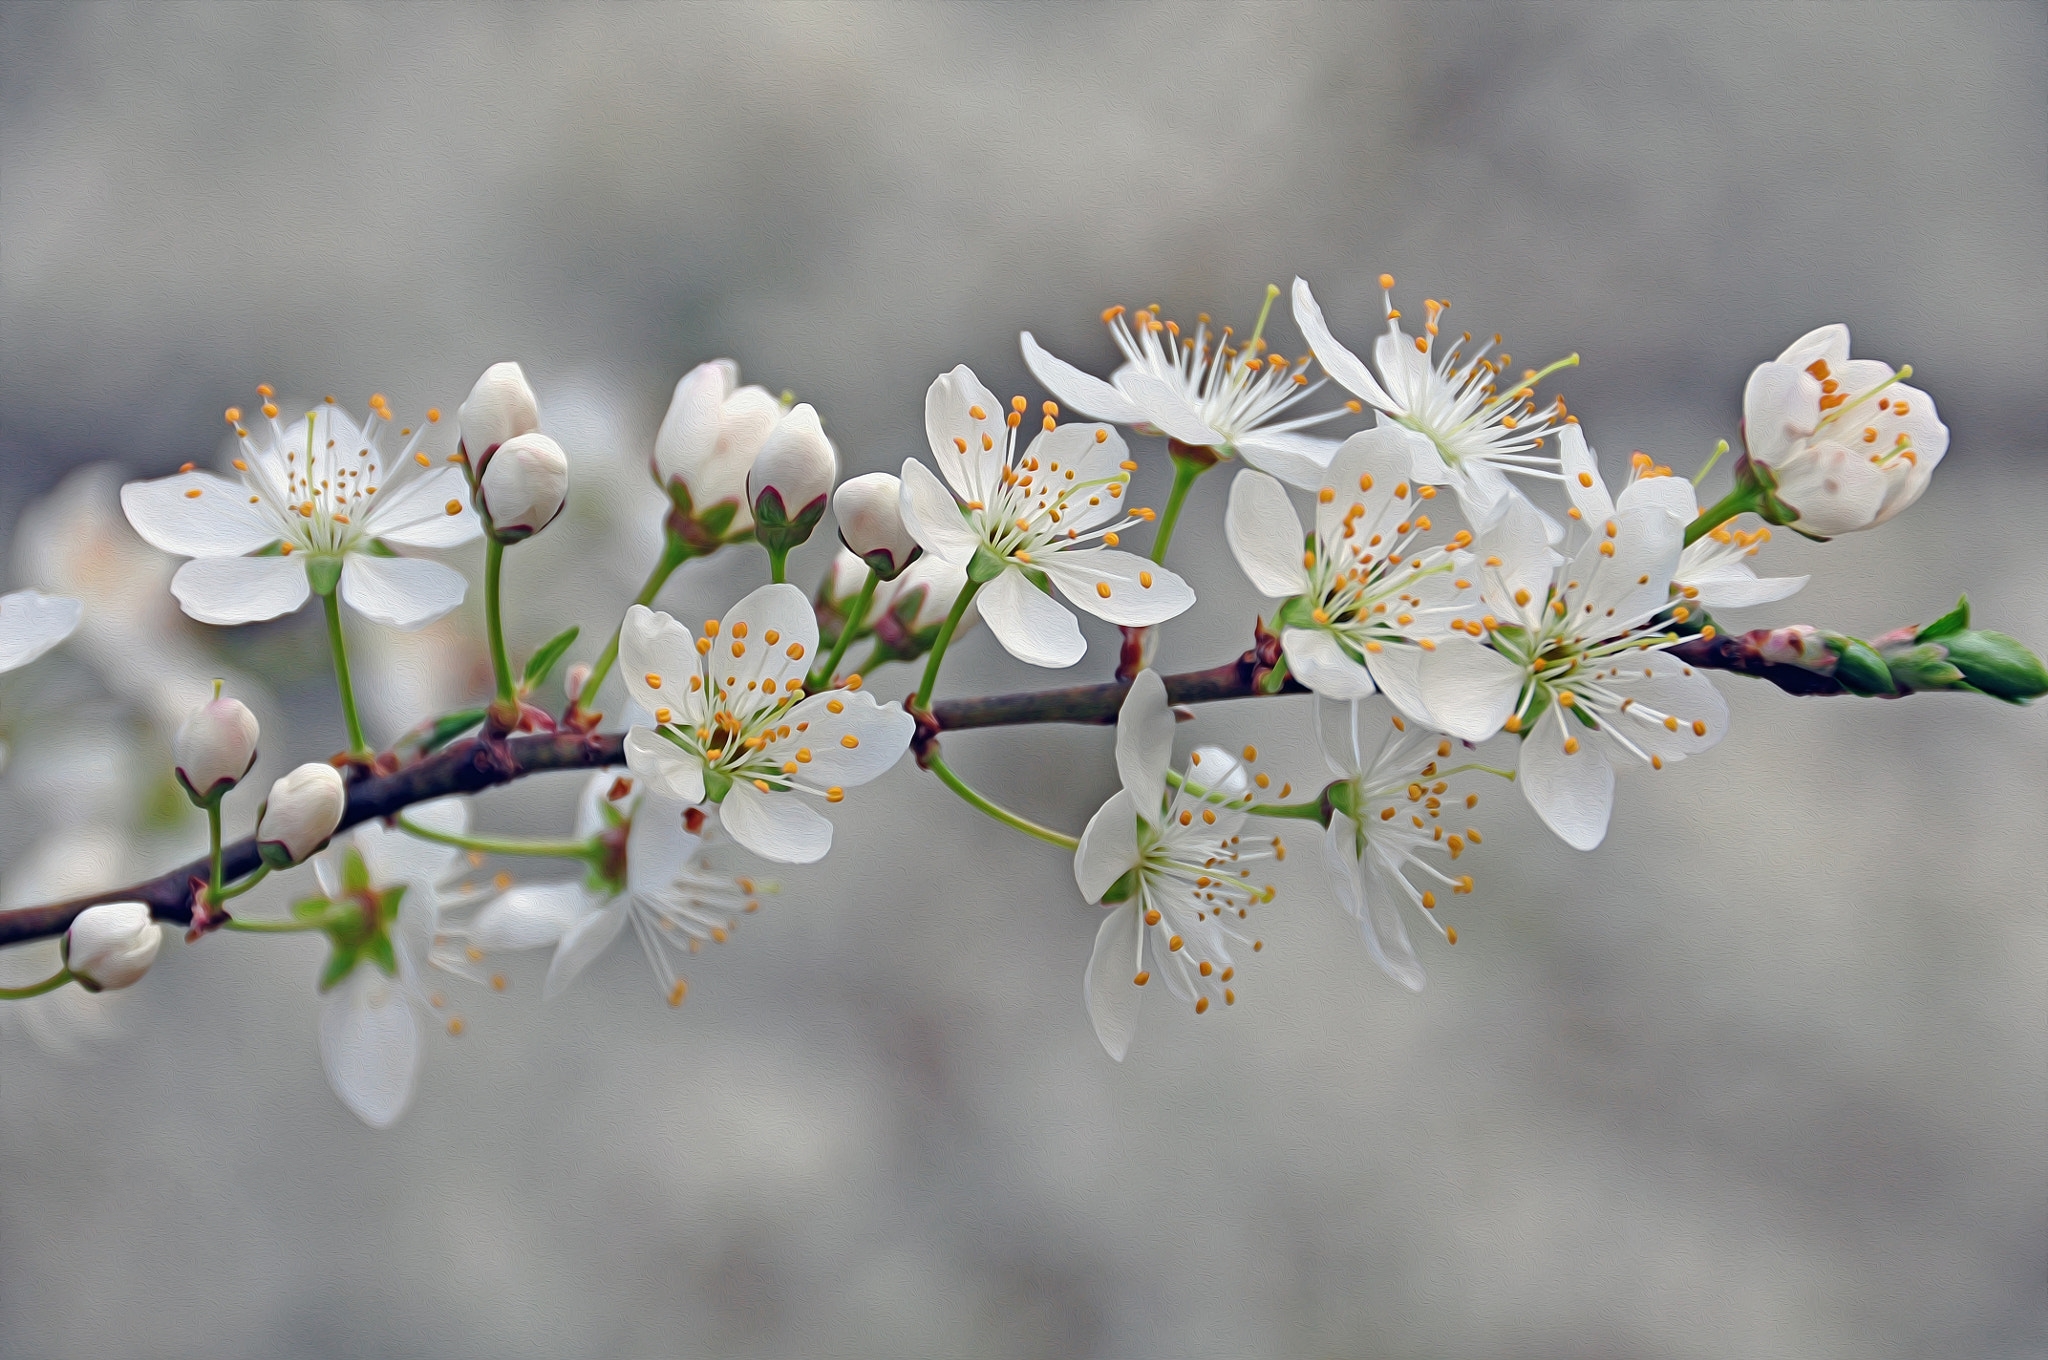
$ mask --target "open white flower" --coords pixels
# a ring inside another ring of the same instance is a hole
[[[1451,632],[1449,621],[1477,596],[1467,572],[1470,533],[1462,530],[1445,545],[1421,548],[1414,541],[1433,527],[1424,507],[1434,490],[1409,481],[1411,462],[1405,439],[1394,430],[1378,429],[1351,436],[1319,481],[1315,524],[1304,551],[1304,535],[1286,491],[1276,480],[1254,471],[1241,474],[1231,486],[1225,533],[1239,564],[1256,588],[1270,597],[1292,597],[1279,616],[1281,638],[1290,671],[1317,693],[1336,699],[1362,698],[1380,689],[1412,718],[1428,720],[1415,680],[1418,658]]]
[[[0,674],[30,664],[63,641],[77,626],[83,609],[79,601],[24,590],[0,596]]]
[[[904,519],[926,552],[985,582],[975,599],[991,631],[1011,655],[1037,666],[1064,667],[1078,662],[1087,647],[1073,614],[1049,597],[1036,581],[1048,581],[1068,602],[1112,623],[1127,627],[1155,625],[1182,613],[1195,602],[1193,592],[1178,575],[1144,558],[1115,549],[1120,531],[1153,514],[1147,509],[1120,513],[1129,470],[1123,440],[1106,425],[1060,424],[1047,412],[1043,430],[1019,457],[1014,443],[1026,404],[1019,396],[1007,412],[964,364],[933,381],[926,398],[927,437],[944,483],[920,462],[907,459],[902,468]]]
[[[802,686],[818,636],[816,617],[801,591],[786,584],[769,584],[744,597],[720,620],[707,621],[699,638],[670,616],[635,605],[626,614],[620,645],[621,668],[631,698],[653,716],[654,726],[634,726],[624,740],[628,765],[651,791],[686,803],[719,802],[725,828],[740,845],[772,861],[813,862],[830,850],[833,824],[795,795],[808,794],[839,803],[846,788],[870,782],[894,765],[908,747],[915,724],[896,702],[879,706],[869,694],[842,688],[805,696]]]
[[[329,399],[294,421],[282,424],[266,387],[260,436],[252,436],[236,408],[227,413],[241,446],[233,480],[187,467],[173,476],[123,486],[121,504],[134,529],[155,548],[190,559],[174,576],[171,589],[188,615],[205,623],[228,625],[272,619],[304,605],[314,584],[332,590],[338,573],[340,599],[359,614],[400,629],[416,629],[460,605],[467,588],[462,574],[442,563],[393,555],[389,547],[444,548],[466,543],[482,533],[463,475],[456,467],[438,466],[418,447],[428,426],[398,432],[411,438],[395,453],[384,447],[392,416],[380,397],[372,397],[370,420],[362,426]]]
[[[1135,1034],[1142,993],[1156,968],[1174,995],[1204,1014],[1215,999],[1234,1005],[1232,944],[1263,947],[1238,929],[1252,906],[1273,900],[1272,886],[1252,886],[1248,864],[1280,854],[1279,837],[1244,843],[1240,837],[1254,780],[1234,757],[1217,747],[1203,747],[1192,753],[1187,775],[1202,791],[1168,788],[1174,723],[1161,678],[1148,668],[1135,679],[1118,716],[1116,756],[1123,787],[1105,802],[1085,828],[1074,856],[1076,881],[1086,900],[1099,903],[1114,889],[1120,894],[1098,931],[1084,986],[1086,1005],[1100,1042],[1113,1059],[1122,1061]]]
[[[1125,307],[1105,310],[1102,318],[1126,362],[1105,382],[1046,352],[1027,331],[1020,338],[1027,367],[1059,400],[1085,416],[1164,435],[1183,444],[1212,449],[1221,457],[1239,456],[1249,465],[1298,486],[1309,487],[1336,451],[1337,441],[1301,432],[1359,410],[1358,403],[1308,416],[1287,414],[1322,384],[1308,379],[1306,359],[1294,364],[1269,352],[1257,333],[1242,346],[1233,346],[1229,327],[1212,334],[1204,315],[1192,336],[1183,336],[1178,325],[1142,308],[1127,320]]]
[[[1324,864],[1339,903],[1360,929],[1369,954],[1384,973],[1411,990],[1420,991],[1427,980],[1406,932],[1398,904],[1406,899],[1453,945],[1458,934],[1437,915],[1437,890],[1445,887],[1454,895],[1472,892],[1471,875],[1451,876],[1436,866],[1435,856],[1446,855],[1453,861],[1482,838],[1475,827],[1445,826],[1445,813],[1477,806],[1477,793],[1451,794],[1448,781],[1461,767],[1443,768],[1454,748],[1448,737],[1396,715],[1375,749],[1368,738],[1371,711],[1359,701],[1339,702],[1318,698],[1316,708],[1318,735],[1327,764],[1342,783],[1331,790],[1332,815],[1324,837]],[[1436,886],[1417,888],[1416,878]]]
[[[1468,333],[1457,342],[1438,346],[1439,319],[1448,304],[1429,299],[1423,333],[1411,337],[1400,326],[1401,315],[1391,300],[1392,276],[1379,277],[1386,300],[1387,329],[1374,346],[1377,374],[1333,336],[1306,281],[1297,277],[1292,288],[1295,320],[1328,374],[1381,414],[1382,422],[1408,432],[1418,481],[1451,484],[1468,518],[1479,528],[1489,526],[1516,492],[1506,474],[1556,481],[1559,460],[1539,452],[1544,438],[1563,422],[1566,412],[1561,398],[1540,409],[1534,405],[1534,387],[1548,373],[1577,363],[1577,355],[1509,380],[1504,392],[1501,379],[1511,363],[1508,353],[1493,353],[1501,338],[1496,335],[1466,358],[1461,347],[1472,339]]]
[[[1464,740],[1480,741],[1503,729],[1524,735],[1517,776],[1525,796],[1548,826],[1574,848],[1592,849],[1603,839],[1613,804],[1613,761],[1636,760],[1656,767],[1715,745],[1725,733],[1728,708],[1708,679],[1662,652],[1679,637],[1651,623],[1667,607],[1682,621],[1686,606],[1673,605],[1668,592],[1681,550],[1683,522],[1648,496],[1592,526],[1586,542],[1570,560],[1550,550],[1545,526],[1533,508],[1517,501],[1478,542],[1479,572],[1487,614],[1458,622],[1465,637],[1449,639],[1422,659],[1418,678],[1434,724]]]
[[[1850,359],[1850,333],[1837,323],[1816,329],[1793,343],[1777,359],[1754,369],[1744,393],[1744,431],[1749,459],[1772,469],[1778,502],[1796,514],[1790,526],[1821,538],[1876,526],[1907,508],[1923,494],[1949,443],[1949,434],[1928,394],[1902,382],[1912,372],[1875,361]]]

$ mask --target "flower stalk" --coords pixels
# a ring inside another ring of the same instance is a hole
[[[352,760],[366,763],[373,755],[364,735],[354,696],[338,600],[332,583],[322,594],[331,652],[349,741],[349,754]]]
[[[927,751],[923,759],[924,767],[930,770],[949,788],[969,804],[997,821],[1034,838],[1072,852],[1078,846],[1078,839],[1034,822],[997,804],[971,787],[955,773],[935,748]]]

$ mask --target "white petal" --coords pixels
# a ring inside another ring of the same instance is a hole
[[[1332,774],[1348,779],[1358,777],[1364,771],[1364,758],[1358,729],[1362,706],[1354,701],[1337,701],[1318,696],[1314,708],[1319,743]]]
[[[809,752],[809,759],[798,762],[794,779],[810,788],[851,787],[870,782],[894,766],[908,748],[916,724],[895,701],[882,706],[867,692],[834,691],[808,696],[778,721],[791,729],[791,736],[769,743],[761,753],[780,762],[795,760],[799,751]],[[849,737],[856,745],[846,746]]]
[[[636,604],[628,608],[621,627],[619,657],[621,676],[630,700],[651,715],[665,706],[678,714],[699,712],[702,700],[691,700],[690,679],[700,676],[700,663],[693,636],[688,629],[670,615]],[[652,676],[659,684],[649,683]]]
[[[1148,668],[1139,673],[1123,701],[1117,721],[1115,756],[1123,788],[1148,823],[1156,823],[1165,798],[1165,775],[1172,756],[1175,720],[1169,708],[1164,683],[1155,671]]]
[[[925,407],[927,437],[937,467],[962,500],[989,499],[985,492],[995,486],[1003,464],[1008,430],[1005,421],[1007,409],[967,366],[961,365],[935,379],[927,393]],[[927,551],[939,551],[927,543]]]
[[[1597,742],[1575,719],[1566,719],[1562,708],[1553,704],[1522,744],[1517,779],[1530,805],[1549,828],[1574,849],[1592,850],[1604,839],[1612,808],[1614,775]],[[1567,754],[1566,741],[1576,739],[1576,750]]]
[[[1103,804],[1084,829],[1076,849],[1074,870],[1078,886],[1087,902],[1097,902],[1114,883],[1138,864],[1137,809],[1128,792],[1119,790]]]
[[[817,643],[817,618],[802,591],[786,583],[769,583],[754,590],[729,609],[706,660],[716,679],[726,683],[726,707],[743,721],[757,711],[780,702],[788,684],[805,676]]]
[[[703,762],[651,729],[637,726],[625,735],[623,746],[629,770],[654,791],[687,804],[702,803],[705,793]]]
[[[1568,579],[1583,582],[1582,590],[1567,593],[1567,606],[1575,612],[1574,623],[1598,635],[1610,635],[1649,619],[1669,602],[1669,587],[1683,547],[1684,524],[1654,504],[1635,504],[1592,528],[1593,536],[1575,557]],[[1616,533],[1610,537],[1605,533],[1605,524],[1613,524]]]
[[[158,549],[184,557],[233,557],[252,552],[278,540],[281,536],[274,518],[249,501],[250,492],[240,483],[207,473],[193,471],[150,481],[126,483],[119,492],[123,511],[139,535]]]
[[[1588,445],[1580,426],[1567,423],[1558,432],[1558,451],[1567,493],[1587,524],[1595,529],[1614,513],[1614,504],[1598,468],[1594,453]]]
[[[791,792],[765,794],[746,781],[736,781],[721,805],[721,822],[737,843],[764,858],[783,863],[810,863],[822,858],[829,851],[833,836],[833,824],[809,806],[804,795]]]
[[[1501,559],[1501,566],[1486,569],[1499,579],[1498,599],[1489,577],[1488,600],[1497,609],[1531,627],[1539,625],[1559,557],[1551,549],[1547,530],[1539,513],[1523,499],[1508,500],[1496,522],[1481,535],[1477,551],[1482,560]],[[1527,591],[1528,604],[1517,604],[1517,592]]]
[[[580,973],[609,947],[626,924],[631,908],[630,900],[622,895],[600,910],[592,911],[574,924],[562,935],[543,983],[542,993],[544,1002],[558,997]]]
[[[482,535],[482,523],[470,505],[468,487],[460,469],[445,466],[411,480],[375,498],[361,525],[368,535],[399,545],[422,548],[443,548],[462,545]],[[452,515],[448,509],[451,504],[457,507]]]
[[[1774,362],[1760,365],[1752,372],[1744,392],[1744,436],[1750,457],[1776,468],[1801,440],[1812,433],[1819,416],[1819,402],[1822,395],[1819,382],[1802,369],[1786,363]]]
[[[1719,743],[1729,728],[1729,712],[1724,697],[1706,676],[1668,656],[1646,653],[1638,666],[1618,665],[1619,674],[1603,682],[1634,702],[1621,714],[1605,713],[1601,716],[1636,747],[1669,761],[1704,751]],[[1704,724],[1704,732],[1696,732],[1694,723]]]
[[[76,628],[82,612],[82,605],[78,600],[44,595],[31,589],[0,596],[0,673],[14,670],[35,660],[63,641]]]
[[[1524,678],[1522,668],[1490,648],[1468,638],[1451,638],[1440,641],[1434,651],[1423,654],[1418,669],[1418,685],[1433,724],[1460,740],[1479,742],[1497,733],[1515,706]]]
[[[1366,665],[1380,691],[1407,717],[1431,727],[1437,726],[1421,688],[1420,673],[1421,660],[1427,653],[1420,647],[1384,644],[1379,652],[1367,652],[1365,659]]]
[[[461,936],[468,944],[485,951],[512,951],[554,946],[563,942],[568,931],[591,914],[591,896],[580,882],[515,886],[478,910],[464,925]]]
[[[1333,379],[1372,406],[1381,410],[1393,410],[1394,402],[1360,359],[1335,339],[1306,281],[1297,276],[1292,289],[1293,312],[1298,326],[1320,363]]]
[[[1375,683],[1366,666],[1348,654],[1334,636],[1321,628],[1286,628],[1282,634],[1283,649],[1291,672],[1305,685],[1319,694],[1331,699],[1348,700],[1364,698],[1375,692]]]
[[[1829,537],[1870,527],[1883,507],[1892,479],[1866,456],[1834,441],[1805,445],[1779,469],[1778,496],[1782,503],[1797,512],[1798,528]]]
[[[1135,1036],[1143,990],[1133,981],[1142,968],[1142,927],[1136,902],[1125,902],[1110,911],[1099,928],[1084,981],[1084,1001],[1098,1038],[1108,1055],[1118,1063],[1124,1059]]]
[[[1334,815],[1324,837],[1324,863],[1333,892],[1343,910],[1357,923],[1369,954],[1384,973],[1412,991],[1421,992],[1427,980],[1400,917],[1396,893],[1387,891],[1381,882],[1367,883],[1366,863],[1358,857],[1358,824],[1342,813]]]
[[[1306,592],[1309,580],[1303,562],[1305,536],[1295,510],[1282,484],[1263,472],[1243,471],[1233,481],[1228,500],[1225,525],[1227,542],[1243,572],[1261,594],[1275,598],[1290,597]]]
[[[1197,447],[1222,445],[1223,436],[1210,426],[1180,387],[1147,374],[1125,371],[1118,375],[1117,385],[1144,414],[1145,420],[1172,438]]]
[[[365,960],[323,999],[319,1023],[319,1044],[324,1068],[334,1091],[347,1107],[372,1128],[388,1128],[402,1115],[414,1092],[420,1061],[420,1035],[417,1017],[396,981]]]
[[[1846,326],[1840,323],[1832,323],[1812,330],[1793,342],[1778,358],[1778,362],[1803,369],[1816,360],[1824,360],[1832,366],[1839,366],[1848,361],[1851,347],[1850,335]]]
[[[194,558],[178,569],[170,587],[187,615],[206,624],[230,625],[267,620],[296,610],[311,594],[301,557],[253,557]]]
[[[424,559],[379,557],[353,551],[345,556],[340,584],[340,597],[351,609],[371,619],[405,631],[415,630],[457,608],[465,598],[467,582],[461,573],[444,564]]]
[[[1292,485],[1306,489],[1315,486],[1339,448],[1339,441],[1290,431],[1254,431],[1233,439],[1231,448],[1247,465],[1268,473]]]
[[[1067,600],[1097,617],[1126,627],[1158,624],[1182,614],[1195,603],[1194,591],[1176,573],[1134,554],[1117,549],[1084,549],[1058,552],[1036,562]]]
[[[917,460],[909,459],[903,464],[900,508],[906,526],[925,551],[963,569],[971,560],[982,539],[968,524],[953,496],[932,472]]]
[[[412,836],[375,820],[358,827],[353,837],[372,882],[381,888],[404,884],[430,895],[462,855],[458,848]],[[437,799],[406,809],[406,819],[430,831],[458,835],[467,830],[469,805],[466,799],[458,796]]]
[[[984,620],[993,635],[1010,654],[1027,663],[1050,668],[1071,666],[1083,657],[1087,644],[1072,613],[1033,585],[1020,570],[1012,566],[983,588],[976,598]]]
[[[1146,417],[1131,400],[1111,384],[1084,372],[1049,353],[1038,344],[1029,331],[1021,333],[1021,345],[1025,362],[1032,373],[1063,404],[1092,419],[1128,425],[1138,423]]]
[[[1688,577],[1681,570],[1680,583],[1697,588],[1699,604],[1710,609],[1734,609],[1778,601],[1797,593],[1810,580],[1809,576],[1777,578],[1758,578],[1748,568],[1738,565],[1732,569],[1704,576]]]
[[[1688,479],[1674,476],[1649,476],[1639,478],[1625,489],[1616,502],[1616,509],[1622,511],[1641,506],[1655,506],[1678,521],[1681,527],[1688,525],[1698,514],[1697,497]]]

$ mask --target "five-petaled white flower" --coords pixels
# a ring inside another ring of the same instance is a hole
[[[1451,632],[1449,620],[1477,595],[1464,550],[1473,537],[1463,529],[1445,545],[1422,548],[1414,541],[1433,527],[1424,507],[1434,489],[1411,484],[1407,441],[1396,431],[1376,428],[1348,439],[1319,481],[1315,525],[1307,544],[1287,493],[1277,481],[1258,472],[1244,472],[1233,482],[1226,515],[1226,536],[1242,569],[1259,590],[1270,597],[1293,597],[1279,615],[1281,638],[1290,671],[1316,692],[1334,699],[1359,699],[1379,689],[1411,716],[1426,721],[1426,710],[1414,680],[1419,657]]]
[[[1049,582],[1070,602],[1109,622],[1128,627],[1161,624],[1194,604],[1194,593],[1179,576],[1147,559],[1115,549],[1121,529],[1153,515],[1148,509],[1119,514],[1130,468],[1122,438],[1106,425],[1057,424],[1049,409],[1041,432],[1019,458],[1014,441],[1026,404],[1019,396],[1007,412],[964,364],[933,381],[926,398],[927,437],[945,483],[914,458],[903,463],[903,518],[926,552],[984,582],[975,598],[989,629],[1013,656],[1037,666],[1064,667],[1078,662],[1087,647],[1073,614],[1050,598],[1033,577]]]
[[[1416,887],[1418,877],[1458,895],[1473,891],[1471,875],[1450,876],[1431,861],[1438,854],[1457,860],[1468,844],[1480,843],[1480,831],[1468,825],[1461,831],[1444,825],[1445,812],[1476,807],[1478,794],[1450,795],[1449,779],[1467,767],[1442,768],[1454,749],[1451,738],[1395,715],[1377,747],[1368,754],[1369,709],[1361,701],[1338,702],[1320,698],[1316,702],[1317,731],[1327,764],[1341,782],[1330,791],[1332,814],[1324,838],[1324,864],[1341,907],[1359,926],[1369,954],[1383,972],[1411,990],[1420,991],[1427,980],[1404,927],[1398,903],[1405,898],[1453,945],[1458,933],[1439,919],[1436,887]]]
[[[1535,406],[1534,387],[1548,373],[1577,363],[1577,355],[1502,383],[1511,356],[1492,353],[1501,340],[1497,335],[1466,359],[1461,348],[1472,337],[1438,346],[1439,318],[1448,304],[1430,298],[1422,334],[1407,335],[1391,300],[1392,276],[1379,277],[1386,299],[1387,330],[1374,345],[1378,375],[1333,336],[1306,281],[1297,277],[1293,287],[1294,315],[1317,358],[1336,381],[1380,413],[1381,421],[1410,433],[1416,479],[1452,485],[1466,514],[1476,527],[1487,527],[1497,519],[1506,501],[1520,497],[1505,474],[1557,480],[1558,459],[1540,453],[1542,442],[1566,417],[1562,398],[1540,409]]]
[[[37,660],[75,631],[83,608],[78,600],[45,595],[33,590],[24,590],[0,596],[0,673],[11,671]]]
[[[1796,515],[1790,526],[1814,536],[1826,537],[1880,525],[1919,499],[1948,446],[1949,434],[1928,394],[1903,383],[1911,368],[1896,370],[1878,361],[1851,359],[1847,327],[1835,324],[1813,330],[1752,373],[1744,393],[1744,433],[1750,460],[1768,466],[1776,478],[1776,498]]]
[[[1192,754],[1188,774],[1201,790],[1167,788],[1174,724],[1162,680],[1148,669],[1134,681],[1118,716],[1116,758],[1123,787],[1096,812],[1080,838],[1075,857],[1075,880],[1089,902],[1100,902],[1113,888],[1122,893],[1099,928],[1085,979],[1084,998],[1099,1039],[1113,1060],[1122,1061],[1135,1034],[1143,988],[1157,969],[1175,996],[1206,1013],[1215,998],[1234,1005],[1232,943],[1262,948],[1237,928],[1252,906],[1273,900],[1272,886],[1252,886],[1248,864],[1282,853],[1278,836],[1243,845],[1240,834],[1254,781],[1243,765],[1221,748],[1203,747]]]
[[[696,638],[671,616],[636,605],[627,612],[619,652],[629,695],[653,717],[654,726],[633,726],[623,743],[629,767],[655,792],[688,804],[718,802],[726,830],[740,845],[770,860],[804,864],[821,858],[830,848],[833,824],[793,794],[814,794],[833,804],[842,800],[845,788],[870,782],[894,765],[908,747],[915,724],[896,702],[880,705],[867,693],[841,688],[806,696],[802,686],[818,637],[816,617],[801,591],[784,583],[757,588]]]
[[[1726,729],[1727,705],[1707,678],[1662,652],[1679,636],[1651,623],[1666,608],[1681,622],[1688,610],[1668,596],[1685,528],[1681,518],[1648,494],[1594,525],[1577,555],[1567,560],[1549,548],[1546,527],[1534,508],[1516,501],[1478,542],[1485,615],[1453,622],[1467,636],[1450,638],[1423,658],[1418,677],[1433,724],[1464,740],[1480,741],[1503,729],[1523,734],[1517,779],[1531,805],[1550,828],[1575,849],[1592,849],[1604,838],[1613,800],[1613,760],[1628,758],[1656,767],[1718,744]]]
[[[380,395],[371,397],[371,418],[361,426],[329,398],[297,420],[281,424],[270,390],[263,388],[261,437],[253,437],[235,407],[226,413],[241,446],[233,465],[238,481],[186,467],[174,476],[124,485],[120,502],[141,537],[163,551],[190,558],[176,573],[171,587],[188,616],[223,626],[271,619],[301,607],[313,587],[339,591],[342,602],[371,619],[402,629],[418,628],[459,606],[467,588],[462,574],[440,562],[396,556],[388,547],[445,548],[471,541],[482,532],[461,470],[435,464],[418,446],[439,412],[433,412],[396,453],[386,449],[384,436],[394,419]]]
[[[1298,486],[1310,487],[1335,452],[1338,441],[1301,432],[1360,410],[1358,403],[1306,416],[1287,413],[1322,384],[1308,379],[1306,359],[1292,365],[1278,353],[1269,353],[1257,335],[1241,346],[1233,346],[1229,327],[1211,335],[1204,315],[1192,336],[1183,336],[1178,325],[1143,308],[1127,320],[1125,307],[1105,310],[1102,318],[1125,361],[1106,383],[1045,351],[1028,331],[1020,339],[1027,367],[1057,398],[1085,416],[1164,435],[1180,443],[1214,450],[1220,457],[1239,456],[1249,465]]]

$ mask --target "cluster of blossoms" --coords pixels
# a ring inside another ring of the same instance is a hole
[[[1537,388],[1577,358],[1517,371],[1501,340],[1443,333],[1448,304],[1431,298],[1411,334],[1382,275],[1385,324],[1366,361],[1338,340],[1306,281],[1295,280],[1291,310],[1310,352],[1287,359],[1264,339],[1276,287],[1246,338],[1204,316],[1186,330],[1153,307],[1102,314],[1121,365],[1098,378],[1021,335],[1023,360],[1053,399],[1000,398],[964,365],[936,377],[924,396],[928,455],[841,481],[839,452],[814,407],[745,383],[729,359],[700,364],[678,382],[647,459],[662,500],[663,549],[637,601],[603,620],[610,641],[566,671],[558,711],[538,699],[580,636],[571,628],[514,667],[502,621],[504,556],[563,514],[575,460],[542,426],[539,401],[517,363],[487,368],[447,431],[437,410],[405,426],[378,395],[360,424],[330,396],[289,419],[267,385],[255,417],[229,407],[231,476],[195,467],[123,488],[122,509],[143,540],[186,560],[169,587],[188,616],[216,626],[275,618],[321,596],[349,750],[278,777],[245,844],[223,844],[222,802],[257,766],[259,723],[248,706],[217,691],[177,732],[174,776],[209,824],[208,861],[69,915],[60,973],[11,997],[76,982],[93,991],[132,985],[159,954],[162,916],[208,930],[315,931],[328,938],[318,1039],[332,1085],[352,1111],[379,1128],[399,1118],[416,1088],[427,1032],[463,1033],[444,979],[503,991],[502,954],[550,950],[542,995],[554,998],[631,927],[670,1006],[685,998],[684,965],[777,890],[744,861],[811,864],[834,848],[833,807],[909,754],[979,812],[1070,854],[1079,899],[1103,909],[1081,991],[1102,1048],[1122,1061],[1153,978],[1198,1016],[1233,1007],[1282,879],[1290,821],[1321,832],[1321,895],[1356,924],[1372,962],[1411,990],[1425,983],[1410,922],[1455,945],[1482,784],[1505,778],[1567,846],[1593,850],[1608,833],[1618,772],[1659,771],[1722,740],[1729,710],[1705,669],[1748,669],[1804,691],[1974,690],[2019,703],[2048,691],[2048,670],[2009,637],[1970,629],[1966,611],[1868,643],[1799,625],[1726,638],[1708,613],[1783,600],[1807,578],[1758,576],[1753,563],[1778,525],[1816,539],[1882,524],[1920,497],[1948,442],[1931,400],[1889,366],[1851,359],[1843,328],[1815,330],[1750,378],[1733,489],[1703,512],[1691,480],[1640,452],[1613,491],[1575,413]],[[340,606],[390,629],[417,629],[464,604],[468,578],[433,556],[481,540],[493,697],[481,707],[429,717],[388,747],[371,743],[357,713]],[[1000,722],[1113,720],[1118,785],[1076,836],[1032,822],[968,785],[945,762],[941,733]],[[1271,603],[1242,659],[1211,671],[1163,677],[1146,664],[1158,629],[1195,606],[1195,591],[1165,560],[1192,483],[1217,466],[1231,469],[1223,535],[1242,574]],[[1176,728],[1195,701],[1308,692],[1329,779],[1301,793],[1261,768],[1254,745],[1202,743],[1175,762]],[[1089,653],[1084,614],[1120,630],[1117,684],[945,703],[935,697],[942,659],[977,622],[1016,660],[1067,669]],[[566,839],[476,833],[462,792],[548,768],[590,768]],[[654,605],[681,564],[746,541],[765,548],[770,579],[695,629]],[[78,625],[78,604],[25,591],[0,600],[0,671],[34,661]],[[282,918],[239,917],[228,905],[267,877],[311,863],[313,886]],[[1120,429],[1165,441],[1173,483],[1162,511],[1131,502],[1139,462]],[[787,581],[789,562],[831,514],[841,546],[812,598]],[[578,866],[557,882],[474,878],[488,857],[537,856]],[[874,671],[922,662],[916,693],[901,703],[873,697]],[[615,665],[625,716],[608,731],[599,705]],[[1320,401],[1322,373],[1351,397]]]

